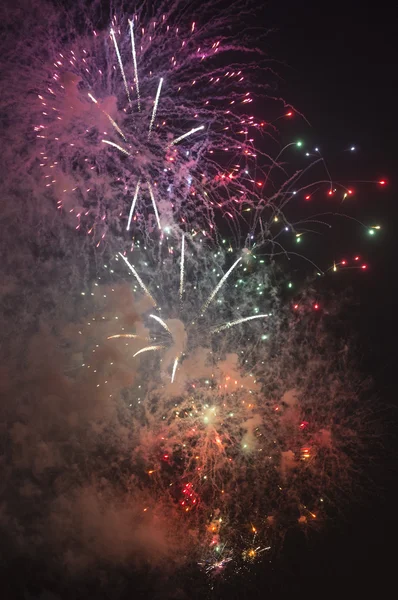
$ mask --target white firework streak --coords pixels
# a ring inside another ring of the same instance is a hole
[[[224,330],[248,321],[261,318],[266,318],[269,316],[266,314],[258,314],[260,315],[256,315],[242,318],[234,321],[228,322],[222,325],[214,327],[211,331],[211,333],[217,333]]]
[[[180,295],[180,299],[182,300],[183,293],[184,277],[184,269],[185,249],[185,234],[183,234],[182,239],[181,257],[180,272],[180,287],[179,291]]]
[[[121,146],[111,141],[104,139],[102,139],[102,142],[116,148],[128,156],[130,156],[130,153],[125,149]]]
[[[168,326],[167,325],[159,316],[151,314],[149,317],[154,319],[161,324],[161,325],[171,336],[171,332]]]
[[[202,311],[201,315],[203,316],[204,312],[205,312],[212,301],[231,273],[240,262],[242,259],[241,257],[237,259],[237,260],[230,268],[227,272],[222,278],[213,291],[204,305],[202,309]]]
[[[114,44],[118,60],[123,80],[127,95],[129,103],[131,107],[131,100],[129,91],[125,74],[121,57],[117,43],[114,31],[112,28],[110,31]]]
[[[192,129],[186,133],[180,136],[174,140],[169,144],[169,147],[174,145],[178,143],[187,137],[199,131],[204,129],[204,125],[197,127]]]
[[[102,110],[102,111],[107,117],[115,129],[123,139],[127,142],[127,140],[124,134],[118,125],[114,120],[106,111]]]
[[[137,356],[142,353],[150,351],[157,351],[162,349],[166,346],[158,345],[154,345],[152,346],[148,346],[143,348],[136,352],[133,356],[133,358]]]
[[[150,299],[153,303],[155,307],[157,304],[155,300],[147,288],[134,268],[129,262],[127,258],[121,253],[119,251],[119,256],[123,259],[133,274],[138,282],[140,286],[145,293]]]
[[[134,25],[133,20],[129,20],[130,30],[131,36],[132,52],[134,69],[135,81],[137,94],[138,108],[139,113],[141,109],[140,101],[140,97],[139,84],[137,64],[135,44],[133,28],[134,28]]]
[[[127,139],[122,131],[118,125],[114,120],[106,111],[102,111],[108,118],[111,123],[122,138],[127,142]]]
[[[115,334],[117,335],[108,336],[107,339],[126,338],[132,338],[144,340],[148,341],[148,338],[143,337],[136,334]]]
[[[155,99],[152,115],[149,127],[148,138],[149,140],[151,133],[152,127],[156,116],[157,108],[159,100],[162,84],[163,82],[163,78],[160,78],[158,87]]]
[[[141,179],[139,179],[137,183],[136,189],[134,195],[130,210],[127,226],[126,230],[128,231],[130,227],[131,222],[134,210],[138,195],[139,192]]]
[[[105,114],[113,126],[125,141],[127,141],[127,139],[118,125],[110,115],[104,110],[99,107],[99,108],[103,114]],[[97,105],[99,106],[97,101],[94,96],[90,93],[88,93],[89,98]]]
[[[175,376],[178,363],[179,358],[178,355],[175,359],[173,366],[171,381],[172,384],[174,381]]]
[[[158,211],[157,207],[153,193],[152,187],[148,180],[148,182],[147,183],[151,200],[153,205],[156,218],[159,230],[160,228],[161,230],[161,226]]]

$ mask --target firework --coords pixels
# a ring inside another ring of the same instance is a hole
[[[71,30],[69,46],[63,34],[63,43],[41,65],[37,64],[32,75],[43,88],[38,95],[37,114],[40,124],[33,125],[38,141],[37,154],[46,184],[56,197],[58,207],[77,219],[76,228],[82,228],[99,243],[109,228],[119,230],[120,221],[127,223],[126,229],[146,230],[149,206],[145,197],[149,195],[158,228],[189,225],[209,229],[213,224],[215,208],[239,215],[244,196],[253,195],[246,177],[238,177],[234,186],[229,189],[222,180],[226,165],[233,159],[246,164],[249,157],[254,157],[252,140],[248,140],[248,133],[240,132],[244,123],[251,125],[251,117],[242,110],[252,100],[245,85],[255,63],[246,61],[244,74],[238,66],[233,70],[220,67],[219,57],[225,55],[224,63],[228,65],[228,55],[232,52],[254,56],[255,50],[245,46],[245,40],[224,38],[221,44],[218,31],[224,17],[194,27],[189,21],[183,26],[174,25],[182,5],[177,1],[168,11],[163,7],[149,18],[140,10],[128,19],[125,15],[113,18],[111,27],[102,31],[88,29],[78,40]],[[238,4],[229,14],[229,20],[240,13]],[[226,111],[220,98],[225,99],[230,96],[229,107]]]
[[[278,548],[280,536],[295,523],[305,527],[316,525],[327,517],[327,511],[352,490],[360,445],[353,428],[354,408],[363,414],[356,391],[357,378],[348,367],[343,349],[324,330],[319,312],[310,296],[302,299],[298,321],[294,307],[278,307],[267,267],[259,262],[249,273],[241,260],[232,262],[228,254],[220,250],[198,254],[188,240],[180,249],[180,256],[165,251],[160,262],[155,246],[136,256],[135,272],[139,271],[148,283],[144,290],[134,274],[132,305],[137,306],[150,292],[162,316],[152,313],[143,304],[136,322],[136,338],[119,347],[120,359],[136,372],[135,383],[128,396],[132,429],[141,432],[132,451],[131,469],[139,477],[152,476],[146,484],[155,496],[175,503],[179,507],[182,526],[196,530],[195,543],[191,542],[191,553],[210,576],[261,560],[264,553]],[[115,290],[128,274],[127,263],[118,256],[102,279]],[[103,339],[123,334],[104,335],[105,331],[125,330],[124,314],[111,312],[113,317],[101,326]],[[179,298],[182,252],[185,268],[183,301]],[[148,335],[149,345],[143,347],[138,335],[143,329]],[[336,359],[331,361],[329,354],[333,346]],[[83,369],[94,368],[90,360]],[[211,297],[206,311],[200,310]],[[143,456],[146,464],[138,467]]]
[[[268,253],[294,253],[290,243],[299,243],[312,225],[327,227],[328,222],[310,214],[305,201],[332,196],[335,206],[328,214],[334,219],[343,200],[345,212],[350,209],[346,200],[356,191],[351,187],[333,181],[319,148],[310,149],[301,140],[290,141],[280,149],[282,139],[293,136],[287,129],[299,115],[279,101],[266,97],[271,72],[265,70],[266,60],[250,37],[227,37],[225,31],[239,15],[239,2],[228,13],[201,23],[178,19],[182,3],[176,2],[167,10],[161,6],[151,16],[142,7],[133,15],[115,14],[110,25],[100,30],[89,27],[78,35],[61,19],[62,35],[48,43],[41,31],[39,48],[18,67],[19,57],[14,54],[7,59],[20,76],[12,79],[3,105],[19,96],[23,108],[26,90],[38,89],[37,100],[28,112],[15,114],[14,133],[32,131],[37,140],[27,148],[32,175],[39,171],[46,189],[46,194],[77,230],[84,231],[99,247],[111,230],[108,242],[114,250],[128,248],[137,237],[148,239],[156,227],[161,241],[167,234],[178,240],[186,231],[218,241],[225,232],[240,247],[244,238],[255,239],[258,249],[266,245]],[[264,102],[272,118],[263,121],[258,115]],[[295,206],[299,201],[304,205],[299,220]],[[204,16],[212,7],[205,5]],[[276,128],[278,124],[284,129],[280,134]],[[15,170],[15,161],[9,165]]]
[[[281,148],[275,124],[299,115],[278,102],[273,106],[274,117],[265,122],[256,116],[255,102],[264,96],[264,86],[257,83],[263,65],[261,53],[253,55],[250,42],[221,36],[224,16],[202,24],[177,19],[183,3],[176,1],[170,10],[115,16],[107,27],[74,35],[69,29],[50,46],[43,31],[31,68],[26,60],[6,92],[24,108],[27,90],[38,89],[35,107],[14,121],[15,129],[35,132],[27,151],[30,169],[22,168],[34,196],[40,171],[40,201],[55,201],[64,221],[90,236],[108,258],[92,291],[89,277],[83,292],[97,309],[79,329],[79,367],[65,369],[81,397],[92,396],[111,409],[116,432],[104,440],[95,434],[104,426],[94,419],[84,460],[99,477],[114,482],[114,464],[124,465],[113,493],[128,515],[148,518],[150,535],[167,513],[176,531],[188,532],[189,552],[182,541],[171,545],[181,564],[194,558],[210,575],[261,559],[293,524],[307,527],[320,521],[353,490],[361,440],[359,380],[350,368],[345,347],[331,338],[321,320],[323,305],[312,288],[297,293],[289,277],[287,303],[281,301],[284,277],[275,285],[269,258],[301,256],[315,269],[315,276],[351,269],[368,270],[360,255],[333,260],[322,270],[315,261],[294,251],[296,243],[304,247],[312,228],[328,228],[338,212],[334,209],[291,219],[291,207],[318,199],[348,204],[353,189],[333,181],[318,147],[308,152],[301,141],[290,141]],[[98,445],[117,456],[111,466],[96,455]],[[72,434],[65,453],[73,457],[80,452]],[[381,227],[364,225],[351,216],[372,238]],[[230,55],[246,56],[241,65],[230,66]]]

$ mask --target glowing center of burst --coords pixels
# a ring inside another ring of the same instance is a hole
[[[206,425],[214,422],[216,417],[216,407],[205,407],[203,420]]]

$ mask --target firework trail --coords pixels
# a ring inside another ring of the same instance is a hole
[[[185,235],[183,235],[182,238],[181,249],[180,270],[180,286],[179,288],[180,300],[182,300],[184,288],[184,272],[185,250]]]
[[[129,217],[128,216],[127,230],[131,229],[130,228],[131,221],[134,213],[134,209],[137,201],[138,195],[140,188],[140,179],[139,179],[136,186],[133,199],[130,210]]]
[[[202,312],[204,313],[207,309],[220,289],[221,289],[224,284],[229,276],[236,267],[241,261],[241,257],[236,260],[236,261],[225,274],[212,292],[209,297],[204,304]]]
[[[134,34],[134,23],[132,19],[129,22],[130,27],[131,39],[132,53],[133,57],[134,71],[134,77],[137,94],[137,104],[138,110],[140,113],[141,109],[139,83],[137,63]]]
[[[140,286],[147,296],[156,307],[156,302],[150,293],[140,277],[134,268],[129,262],[126,257],[119,253],[121,257],[125,262],[130,270],[131,271],[138,282]]]

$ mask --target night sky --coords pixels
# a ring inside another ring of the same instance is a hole
[[[398,131],[396,111],[398,96],[397,54],[393,12],[386,2],[370,5],[354,0],[330,3],[310,2],[270,2],[264,10],[266,23],[279,30],[271,34],[269,47],[273,56],[285,61],[289,66],[281,91],[309,120],[314,132],[314,137],[327,155],[330,151],[333,174],[367,180],[385,177],[390,184],[383,195],[362,187],[356,214],[383,222],[384,229],[380,243],[371,250],[372,271],[368,277],[350,281],[359,302],[354,318],[359,337],[361,369],[374,378],[376,393],[383,403],[389,404],[389,419],[393,424],[383,440],[385,454],[375,467],[374,476],[379,488],[370,500],[356,505],[347,520],[328,536],[321,536],[314,545],[309,544],[299,559],[295,554],[291,584],[305,591],[307,585],[316,587],[322,596],[325,584],[350,585],[350,589],[363,592],[369,583],[382,587],[393,578],[394,553],[390,553],[396,539],[397,515],[393,489],[396,472],[394,466],[397,449],[396,420],[396,298],[394,292],[397,255],[397,241],[394,224],[397,220],[396,187],[397,157],[396,143]],[[332,155],[353,144],[358,148],[357,156]],[[334,242],[343,246],[351,240],[344,238]]]
[[[357,0],[329,3],[287,0],[280,2],[273,0],[260,9],[263,27],[273,29],[264,46],[271,57],[283,62],[280,71],[283,77],[278,93],[305,115],[312,127],[304,129],[303,140],[311,130],[311,143],[319,144],[336,179],[388,180],[388,188],[381,191],[376,186],[364,187],[352,201],[357,204],[356,215],[366,222],[380,223],[383,231],[368,251],[369,272],[352,277],[349,282],[357,302],[352,314],[351,328],[358,333],[360,366],[364,373],[373,377],[376,401],[388,419],[382,448],[375,457],[373,471],[369,475],[373,483],[368,497],[353,499],[352,510],[327,530],[308,539],[294,534],[286,543],[286,554],[282,565],[270,571],[259,566],[250,578],[231,582],[214,591],[214,598],[265,598],[267,594],[304,593],[311,589],[323,597],[333,586],[344,598],[352,588],[356,597],[372,584],[379,589],[394,579],[397,511],[393,490],[396,471],[394,464],[398,446],[396,430],[396,315],[394,287],[398,255],[395,226],[398,215],[396,192],[398,121],[398,80],[395,19],[387,2],[374,3],[369,8]],[[351,244],[349,229],[327,250],[338,255],[338,243],[345,247]],[[341,151],[352,145],[358,148],[354,155]],[[202,591],[195,592],[193,583],[192,598],[200,598]],[[132,590],[128,597],[146,597]],[[7,580],[7,571],[1,564],[3,577]],[[341,279],[335,289],[342,289]],[[11,577],[18,576],[15,567]],[[94,598],[87,589],[87,598]],[[35,592],[41,588],[38,580]]]

